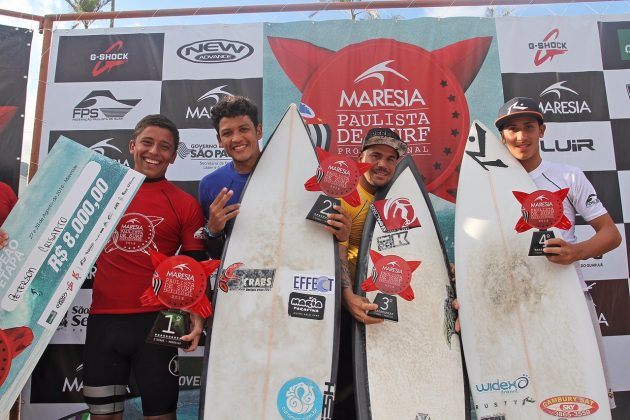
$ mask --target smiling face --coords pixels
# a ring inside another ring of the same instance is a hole
[[[256,127],[248,115],[241,115],[234,117],[222,117],[219,122],[217,137],[220,145],[233,160],[234,166],[239,173],[250,173],[258,157],[261,154],[258,142],[262,136],[262,127],[259,123]]]
[[[164,177],[167,170],[168,166],[174,162],[176,156],[175,143],[172,133],[168,129],[156,126],[147,126],[133,139],[129,142],[129,148],[134,160],[134,169],[143,174],[150,179]]]
[[[387,185],[392,178],[399,158],[396,150],[390,146],[382,145],[376,145],[368,147],[362,154],[359,161],[374,164],[360,179],[360,182],[363,188],[373,195],[377,189]]]
[[[545,124],[540,124],[536,118],[527,116],[513,118],[504,124],[501,131],[501,135],[503,142],[507,147],[510,153],[520,162],[527,172],[531,172],[540,164],[542,160],[539,147],[540,139],[544,136],[545,128]]]

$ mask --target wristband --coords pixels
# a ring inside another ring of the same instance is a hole
[[[204,225],[203,229],[205,233],[209,239],[216,239],[224,236],[224,232],[223,230],[217,234],[212,234],[208,228],[207,225]]]

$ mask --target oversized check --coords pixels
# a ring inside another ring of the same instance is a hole
[[[0,251],[0,417],[6,416],[57,328],[91,268],[143,180],[144,176],[62,136],[57,142],[3,225],[10,237],[8,245]]]

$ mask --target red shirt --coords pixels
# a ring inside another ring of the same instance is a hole
[[[6,184],[0,181],[0,226],[3,224],[11,210],[17,202],[17,198],[12,188]]]
[[[203,250],[205,246],[203,236],[204,220],[201,209],[195,198],[179,189],[167,180],[144,182],[97,260],[97,270],[94,282],[92,304],[90,313],[105,313],[114,314],[148,312],[160,310],[164,306],[141,306],[140,297],[151,285],[152,276],[155,270],[147,250],[152,249],[168,256],[175,255],[179,248],[184,251]]]

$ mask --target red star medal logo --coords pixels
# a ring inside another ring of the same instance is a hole
[[[375,251],[370,250],[369,254],[374,265],[371,276],[366,279],[361,286],[362,290],[367,292],[379,290],[384,293],[392,295],[397,294],[407,301],[413,300],[415,296],[411,286],[411,275],[420,265],[421,261],[407,261],[400,257],[395,255],[384,256]]]
[[[209,300],[205,293],[207,285],[207,278],[220,266],[220,260],[210,260],[199,262],[190,257],[183,255],[169,257],[149,249],[152,263],[156,268],[153,278],[153,287],[147,289],[141,297],[141,305],[149,306],[162,304],[170,308],[185,309],[198,314],[206,318],[212,314],[212,309]]]
[[[571,223],[567,217],[563,214],[563,202],[569,191],[568,187],[555,192],[551,192],[546,190],[538,190],[529,194],[517,191],[512,192],[521,205],[522,216],[518,221],[514,229],[520,233],[533,228],[544,230],[554,227],[565,230],[571,228]]]
[[[316,174],[305,182],[305,189],[309,191],[322,191],[329,196],[337,198],[342,198],[352,206],[357,207],[361,202],[357,187],[360,177],[373,166],[368,163],[359,163],[345,156],[330,154],[317,146],[316,150],[319,163]]]

